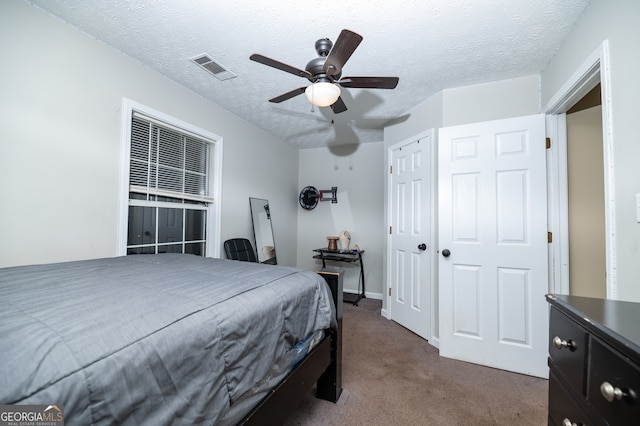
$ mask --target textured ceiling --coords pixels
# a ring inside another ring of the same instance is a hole
[[[289,1],[224,0],[31,0],[34,4],[270,133],[287,143],[303,148],[382,141],[384,123],[396,118],[443,89],[539,73],[553,56],[590,0],[360,0]],[[343,69],[344,76],[397,76],[401,79],[395,90],[342,89],[342,97],[349,110],[337,115],[328,108],[312,108],[303,94],[277,105],[266,101],[271,98],[298,87],[308,85],[307,80],[249,60],[251,53],[260,53],[301,69],[316,56],[314,45],[317,39],[330,38],[333,42],[344,27],[363,35],[363,41]],[[204,52],[238,76],[220,82],[188,59]]]

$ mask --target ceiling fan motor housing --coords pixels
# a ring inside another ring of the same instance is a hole
[[[328,75],[327,74],[323,67],[326,60],[326,57],[321,56],[313,59],[306,64],[305,70],[309,72],[313,77],[312,82],[318,82],[322,81],[329,82],[333,82],[340,79],[341,75],[341,72],[336,74]]]

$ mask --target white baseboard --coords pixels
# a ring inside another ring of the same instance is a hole
[[[365,292],[366,299],[367,298],[379,300],[382,300],[383,298],[382,294],[380,293]],[[354,294],[358,294],[359,292],[355,290],[348,289],[344,289],[343,292],[345,293]]]

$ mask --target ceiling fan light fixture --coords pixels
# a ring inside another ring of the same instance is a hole
[[[314,105],[320,107],[324,107],[332,105],[337,101],[341,93],[340,88],[338,85],[328,82],[317,82],[305,88],[305,93],[308,100]]]

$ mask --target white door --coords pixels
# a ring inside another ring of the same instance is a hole
[[[432,133],[428,133],[425,137],[392,149],[390,176],[391,199],[390,216],[390,253],[389,257],[390,273],[390,318],[427,340],[431,339],[431,240],[432,207],[431,196],[431,165]]]
[[[440,355],[448,357],[540,377],[548,377],[547,362],[548,310],[544,295],[548,291],[545,123],[544,115],[529,116],[440,129],[438,150],[439,234],[439,281]]]

